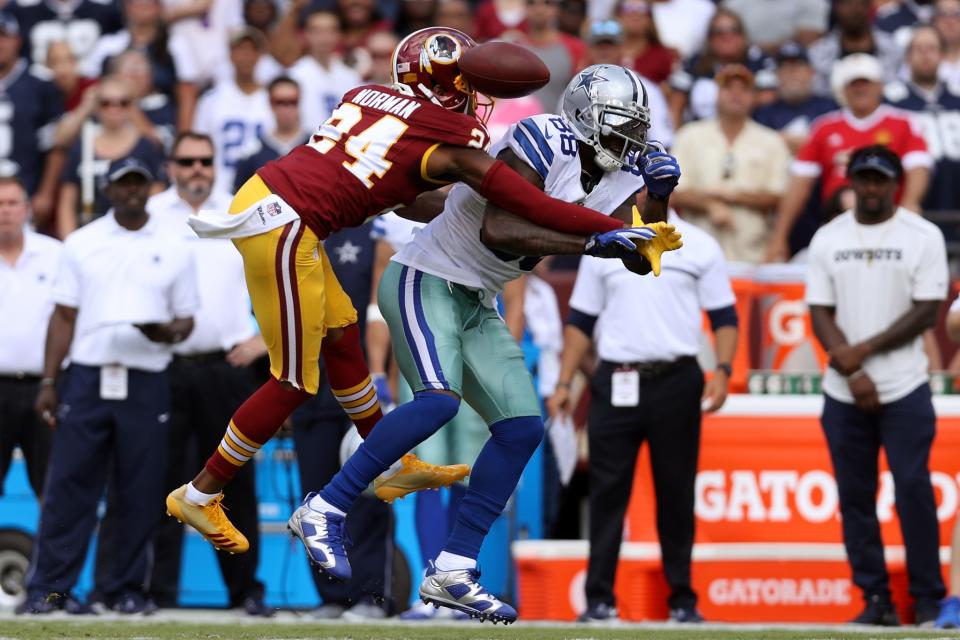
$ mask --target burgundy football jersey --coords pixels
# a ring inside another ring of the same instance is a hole
[[[399,205],[410,204],[420,193],[437,188],[442,183],[424,178],[425,157],[434,146],[444,144],[485,149],[488,143],[488,134],[483,124],[474,116],[449,111],[426,100],[415,98],[380,85],[369,85],[350,90],[328,120],[320,126],[308,143],[296,148],[287,155],[267,164],[257,172],[271,190],[293,207],[309,227],[321,238],[342,228],[360,226],[367,218]]]

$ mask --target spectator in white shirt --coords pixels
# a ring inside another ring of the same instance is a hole
[[[591,401],[588,431],[590,458],[590,554],[585,585],[587,608],[580,618],[581,622],[618,618],[613,590],[626,510],[634,480],[633,470],[643,442],[649,444],[657,509],[657,523],[665,578],[670,590],[668,601],[671,620],[687,623],[703,622],[691,585],[690,570],[694,531],[694,500],[702,411],[714,412],[724,404],[738,337],[738,322],[734,298],[720,245],[706,233],[671,213],[668,219],[684,236],[684,248],[664,256],[661,278],[638,277],[616,260],[582,258],[571,298],[557,389],[546,405],[551,415],[572,413],[571,388],[574,376],[595,341],[598,359],[591,382]],[[716,340],[717,365],[708,384],[697,361],[703,332],[703,312],[708,313]],[[621,330],[643,317],[643,330],[631,333]]]
[[[327,119],[339,103],[344,93],[361,84],[361,77],[343,62],[336,51],[342,40],[342,35],[339,17],[334,12],[321,10],[312,13],[305,19],[304,36],[306,44],[306,54],[291,67],[289,75],[299,83],[301,91],[301,113],[307,130],[313,130]]]
[[[144,590],[150,549],[161,515],[170,407],[168,368],[173,345],[187,339],[194,325],[192,316],[199,306],[193,258],[185,241],[166,231],[144,209],[153,177],[145,165],[133,158],[113,162],[107,174],[107,195],[113,205],[110,213],[72,234],[67,241],[54,288],[55,309],[48,330],[40,392],[36,402],[37,411],[55,430],[37,540],[28,581],[28,598],[20,610],[25,613],[47,613],[63,606],[78,578],[97,519],[97,509],[110,473],[114,505],[123,518],[122,534],[114,536],[107,575],[97,577],[105,604],[122,613],[141,613],[148,609]],[[69,353],[71,364],[58,393],[55,389],[63,362]]]
[[[43,346],[50,316],[53,309],[52,287],[62,248],[61,242],[29,230],[26,225],[29,214],[29,199],[21,182],[15,177],[0,178],[0,316],[3,320],[0,332],[0,496],[15,446],[19,446],[25,459],[30,484],[39,499],[42,493],[50,440],[50,429],[38,419],[33,410],[33,401],[43,368]]]
[[[896,501],[909,569],[909,590],[915,601],[915,622],[919,627],[935,622],[945,592],[939,560],[939,525],[928,463],[936,425],[921,334],[934,326],[949,283],[945,242],[938,227],[895,203],[894,197],[904,170],[898,156],[885,146],[875,145],[854,150],[847,167],[856,197],[855,207],[821,228],[812,239],[809,252],[806,294],[814,332],[831,359],[823,381],[824,403],[822,423],[836,477],[845,546],[855,585],[862,590],[866,607],[852,622],[892,626],[900,624],[891,596],[877,514],[878,458],[882,446],[894,479]]]
[[[261,32],[251,28],[245,28],[233,33],[230,40],[230,60],[233,67],[233,77],[216,82],[212,89],[200,98],[194,121],[193,130],[209,135],[214,141],[216,153],[216,171],[215,188],[220,191],[230,191],[234,182],[235,167],[247,148],[256,141],[257,137],[275,126],[274,117],[270,107],[267,90],[256,79],[255,70],[266,46],[265,38]]]

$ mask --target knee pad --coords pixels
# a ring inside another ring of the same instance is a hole
[[[418,404],[420,410],[426,412],[430,415],[434,416],[444,424],[454,418],[457,414],[459,410],[460,398],[448,394],[435,391],[421,391],[414,394],[414,402]]]
[[[502,443],[524,450],[532,452],[542,441],[544,434],[543,419],[538,416],[523,416],[525,417],[510,418],[491,425],[490,430],[493,438]]]

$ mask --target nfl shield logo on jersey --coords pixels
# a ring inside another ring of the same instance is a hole
[[[265,209],[268,216],[273,217],[278,216],[281,212],[281,204],[274,202],[265,204]]]

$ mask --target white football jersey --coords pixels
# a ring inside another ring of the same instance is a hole
[[[215,190],[232,192],[237,162],[245,155],[249,146],[262,134],[272,131],[275,127],[275,121],[266,89],[261,88],[250,94],[245,94],[232,80],[218,83],[200,98],[194,118],[194,130],[210,135],[214,141],[216,174],[215,179]]]
[[[412,241],[395,255],[393,260],[452,282],[488,292],[482,298],[490,305],[506,283],[531,270],[540,259],[536,257],[518,257],[495,252],[483,245],[480,238],[486,200],[465,184],[457,183],[448,195],[443,213],[415,235]],[[644,186],[639,167],[605,173],[597,185],[587,194],[581,185],[581,160],[578,156],[578,143],[570,128],[559,116],[544,114],[522,120],[509,128],[504,137],[492,146],[490,152],[494,157],[507,146],[543,178],[546,194],[563,201],[581,204],[608,215]]]

